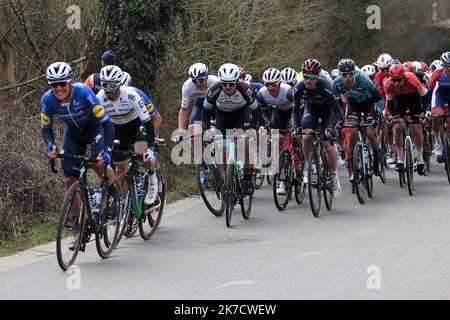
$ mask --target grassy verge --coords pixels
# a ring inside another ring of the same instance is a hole
[[[20,228],[20,235],[13,232],[9,232],[10,235],[5,237],[4,239],[0,238],[0,257],[14,254],[21,251],[47,243],[54,240],[56,231],[58,217],[56,212],[37,218],[28,218],[26,224]],[[168,173],[165,173],[167,183],[169,188],[167,194],[167,203],[169,203],[198,194],[198,189],[195,177],[195,169],[191,167],[185,167],[181,168],[176,168]]]
[[[9,255],[34,247],[44,244],[55,239],[57,220],[57,213],[51,213],[39,218],[30,218],[20,229],[20,234],[14,234],[7,236],[3,239],[0,239],[0,257]]]

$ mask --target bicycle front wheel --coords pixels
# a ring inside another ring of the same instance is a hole
[[[317,157],[314,152],[311,152],[310,157],[308,164],[308,189],[310,206],[313,214],[316,218],[320,215],[322,187],[321,182],[321,168]]]
[[[358,143],[355,148],[354,155],[354,161],[353,166],[354,174],[354,178],[353,182],[358,200],[361,204],[365,204],[367,197],[367,192],[368,188],[367,185],[368,181],[367,176],[367,168],[364,159],[364,148],[362,144]]]
[[[332,175],[331,171],[328,165],[325,161],[327,161],[324,157],[322,160],[324,164],[322,175],[322,180],[323,182],[322,187],[325,205],[328,211],[332,210],[333,198],[333,192]]]
[[[226,171],[225,196],[225,205],[226,225],[229,229],[231,226],[231,217],[234,206],[235,196],[236,182],[235,165],[233,164],[228,164],[227,167]]]
[[[115,218],[111,218],[106,216],[105,210],[107,206],[107,197],[105,196],[103,200],[102,209],[99,215],[99,220],[98,218],[100,229],[96,234],[95,238],[97,251],[100,257],[104,258],[108,258],[115,247],[119,234],[121,221],[123,218],[124,213],[121,202],[121,197],[119,197],[119,202],[117,206],[118,210],[117,210]],[[115,187],[117,192],[120,196],[120,188],[117,179],[114,184],[114,189]]]
[[[291,154],[289,150],[283,150],[279,157],[279,168],[278,173],[274,175],[273,191],[273,195],[274,201],[276,208],[280,211],[284,211],[286,208],[290,200],[292,192],[292,165]],[[279,192],[278,188],[282,185],[284,186],[284,193]]]
[[[444,148],[444,153],[443,153],[445,161],[445,168],[447,175],[448,181],[450,184],[450,137],[448,134],[448,132],[445,132],[443,136]]]
[[[129,177],[127,173],[122,173],[117,179],[120,189],[121,205],[122,205],[121,209],[123,213],[120,217],[118,237],[117,236],[116,247],[117,247],[126,231],[128,226],[129,217],[133,215],[132,209],[132,205],[131,188],[129,182]]]
[[[56,243],[57,261],[62,270],[67,270],[75,261],[82,243],[84,234],[86,217],[85,198],[83,194],[81,185],[78,181],[69,188],[64,198],[60,211],[59,219],[57,228]],[[72,241],[76,241],[75,242],[70,250],[69,247]],[[70,214],[77,212],[77,216]]]
[[[414,195],[414,158],[413,154],[414,154],[412,142],[410,139],[406,139],[405,143],[406,161],[405,166],[408,189],[409,195],[412,196]]]

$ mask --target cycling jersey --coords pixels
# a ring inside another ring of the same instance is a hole
[[[384,88],[384,84],[387,79],[385,72],[381,71],[380,71],[376,74],[375,79],[375,81],[377,88],[379,92],[382,96],[384,99],[386,95]]]
[[[293,120],[294,126],[306,128],[310,127],[314,128],[317,123],[317,117],[324,118],[323,120],[326,125],[326,129],[335,132],[335,126],[341,116],[341,110],[338,103],[333,94],[331,84],[327,81],[323,79],[319,79],[315,90],[307,89],[304,81],[299,82],[294,89],[294,101]],[[301,125],[299,122],[300,109],[303,104],[303,100],[305,103],[305,111]],[[311,119],[313,123],[308,123]]]
[[[112,122],[117,125],[122,125],[130,122],[139,117],[142,123],[151,119],[144,101],[140,95],[136,91],[133,87],[120,86],[120,93],[117,99],[111,100],[106,97],[104,90],[101,90],[97,95],[100,102],[105,108]]]
[[[151,118],[152,118],[157,114],[159,113],[155,105],[154,104],[147,95],[146,93],[137,88],[133,87],[132,87],[141,97],[143,99],[146,106],[148,112]]]
[[[401,87],[397,87],[390,78],[386,81],[384,85],[384,89],[386,94],[387,101],[392,101],[395,94],[396,95],[409,95],[413,94],[417,92],[420,97],[424,97],[427,92],[425,88],[419,80],[414,74],[410,72],[405,72],[405,78]]]
[[[257,93],[256,98],[262,109],[268,109],[269,105],[277,109],[286,110],[293,108],[293,88],[287,84],[281,82],[279,90],[279,93],[277,97],[273,97],[270,93],[268,89],[264,87]]]
[[[220,82],[212,86],[209,90],[206,98],[204,102],[204,108],[210,110],[216,107],[220,110],[226,112],[232,112],[238,110],[242,108],[247,107],[251,110],[255,110],[258,106],[256,101],[254,92],[246,82],[240,81],[237,84],[237,89],[235,93],[230,96],[225,93]]]
[[[432,95],[431,105],[432,109],[443,109],[446,104],[450,104],[450,76],[445,74],[444,69],[438,69],[433,72],[429,85],[428,95]],[[448,114],[448,108],[445,108],[445,113]]]
[[[189,108],[190,106],[191,99],[194,98],[198,100],[203,100],[205,99],[210,88],[215,84],[220,83],[220,79],[216,76],[212,75],[208,75],[207,84],[205,89],[201,90],[198,89],[192,80],[193,79],[189,79],[183,84],[182,91],[182,95],[181,108]]]
[[[102,91],[100,75],[99,73],[94,73],[96,74],[91,74],[85,81],[85,83],[89,88],[93,90],[96,95],[101,89]]]
[[[43,96],[41,100],[41,121],[43,130],[52,128],[54,114],[56,114],[65,124],[67,128],[71,130],[86,131],[93,127],[97,127],[99,122],[102,123],[109,120],[108,116],[105,112],[104,108],[100,105],[99,101],[92,91],[85,85],[81,83],[74,83],[72,86],[72,98],[70,102],[62,103],[55,97],[51,90],[48,90]],[[52,142],[54,145],[54,139],[51,139],[48,135],[45,137],[47,143]],[[48,141],[49,139],[53,141]]]
[[[41,100],[41,129],[42,135],[47,145],[56,145],[52,127],[54,114],[56,114],[65,124],[65,130],[62,145],[62,152],[68,154],[77,155],[86,154],[87,144],[91,144],[91,155],[96,156],[101,152],[105,150],[110,151],[113,145],[114,133],[114,128],[105,110],[91,89],[81,83],[74,83],[71,88],[72,92],[70,102],[64,103],[60,102],[54,95],[52,91],[48,90],[43,96]],[[62,167],[64,175],[68,177],[78,177],[81,166],[80,162],[66,159],[62,159]]]
[[[371,80],[360,72],[356,70],[354,84],[349,87],[345,85],[343,80],[341,76],[336,78],[333,84],[333,91],[336,99],[341,100],[344,95],[349,103],[361,103],[373,99],[379,101],[383,99],[376,87],[371,81]]]

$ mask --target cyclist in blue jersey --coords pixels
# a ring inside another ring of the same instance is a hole
[[[338,67],[340,75],[334,81],[333,86],[333,90],[335,97],[343,109],[343,97],[345,97],[347,102],[345,122],[349,125],[355,125],[364,120],[370,123],[374,122],[378,119],[378,115],[382,113],[384,109],[384,100],[374,83],[360,71],[356,71],[356,65],[352,59],[342,59],[339,63]],[[376,176],[380,176],[380,152],[381,144],[380,139],[376,134],[375,128],[367,127],[366,133],[374,152],[374,172]],[[353,162],[352,158],[358,137],[356,128],[348,128],[348,143],[347,147],[348,155],[348,165],[351,166]],[[350,181],[353,181],[353,169],[350,172]],[[366,119],[361,119],[362,113],[364,113]]]
[[[327,158],[332,174],[333,196],[338,197],[341,192],[341,188],[337,171],[337,164],[338,156],[331,140],[336,136],[336,125],[341,116],[341,111],[338,103],[333,94],[331,85],[327,80],[320,78],[321,66],[320,62],[314,59],[309,59],[303,63],[302,69],[304,80],[299,82],[294,89],[294,98],[293,125],[301,127],[304,134],[303,139],[303,150],[306,161],[309,161],[310,154],[312,149],[312,136],[310,135],[318,126],[319,119],[321,119],[323,124],[327,141],[324,141],[324,147],[327,154]],[[304,115],[299,126],[299,121],[300,109],[303,105],[304,101]],[[307,174],[305,174],[305,183],[307,183]]]
[[[85,84],[94,91],[95,95],[96,94],[102,89],[101,85],[100,74],[98,73],[93,73],[95,74],[91,74],[85,81]],[[115,65],[116,63],[116,57],[115,53],[111,50],[107,50],[102,54],[101,61],[101,67],[107,66],[110,65]]]
[[[139,89],[135,87],[132,87],[139,95],[143,100],[147,108],[147,110],[152,120],[153,126],[154,126],[155,134],[158,136],[160,132],[162,123],[162,118],[157,108],[153,102],[150,99],[146,93]],[[129,73],[125,72],[123,72],[123,77],[121,81],[122,86],[132,86],[132,78],[131,77]]]
[[[106,171],[107,181],[108,205],[105,212],[109,217],[114,217],[117,211],[119,195],[113,184],[116,178],[114,172],[110,166],[114,132],[113,124],[105,112],[92,90],[82,83],[72,83],[73,72],[70,66],[63,62],[56,62],[49,66],[46,73],[46,79],[51,88],[41,98],[41,132],[46,145],[45,154],[50,158],[55,159],[59,148],[56,143],[52,126],[55,114],[64,122],[65,126],[61,152],[71,155],[82,155],[86,153],[87,145],[91,144],[91,154],[100,161],[92,167],[99,175],[104,164],[108,166]],[[64,181],[64,187],[65,191],[78,180],[81,167],[79,162],[71,160],[62,159],[62,169],[65,176]],[[79,215],[79,210],[75,204],[71,210],[70,215],[75,216]],[[76,239],[69,247],[73,248]],[[77,199],[79,204],[81,199]]]

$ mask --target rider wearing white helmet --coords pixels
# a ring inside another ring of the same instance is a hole
[[[209,88],[213,85],[221,81],[214,75],[209,75],[208,67],[202,63],[194,63],[189,69],[188,73],[190,78],[183,83],[182,90],[182,95],[181,106],[178,117],[178,129],[185,129],[189,128],[189,132],[191,136],[201,134],[202,130],[201,124],[203,104]],[[195,100],[190,117],[189,116],[189,108],[192,100]]]
[[[205,110],[216,110],[216,131],[225,135],[227,130],[241,129],[246,130],[250,127],[252,111],[258,108],[254,91],[248,83],[244,81],[239,81],[240,75],[239,67],[234,64],[228,63],[221,66],[218,71],[218,75],[220,82],[215,84],[209,88],[204,104]],[[253,177],[253,165],[249,164],[247,157],[245,167],[243,193],[248,195],[253,194],[254,190]],[[253,155],[253,151],[249,151],[249,155]],[[245,144],[248,145],[247,139]]]
[[[339,70],[337,69],[333,69],[331,72],[331,76],[333,80],[334,81],[339,75]]]
[[[370,78],[373,83],[375,83],[376,70],[374,66],[372,65],[364,65],[361,70],[363,74],[364,74],[369,78]]]
[[[293,87],[297,84],[297,71],[292,68],[289,67],[284,69],[281,72],[281,82],[285,83]]]

